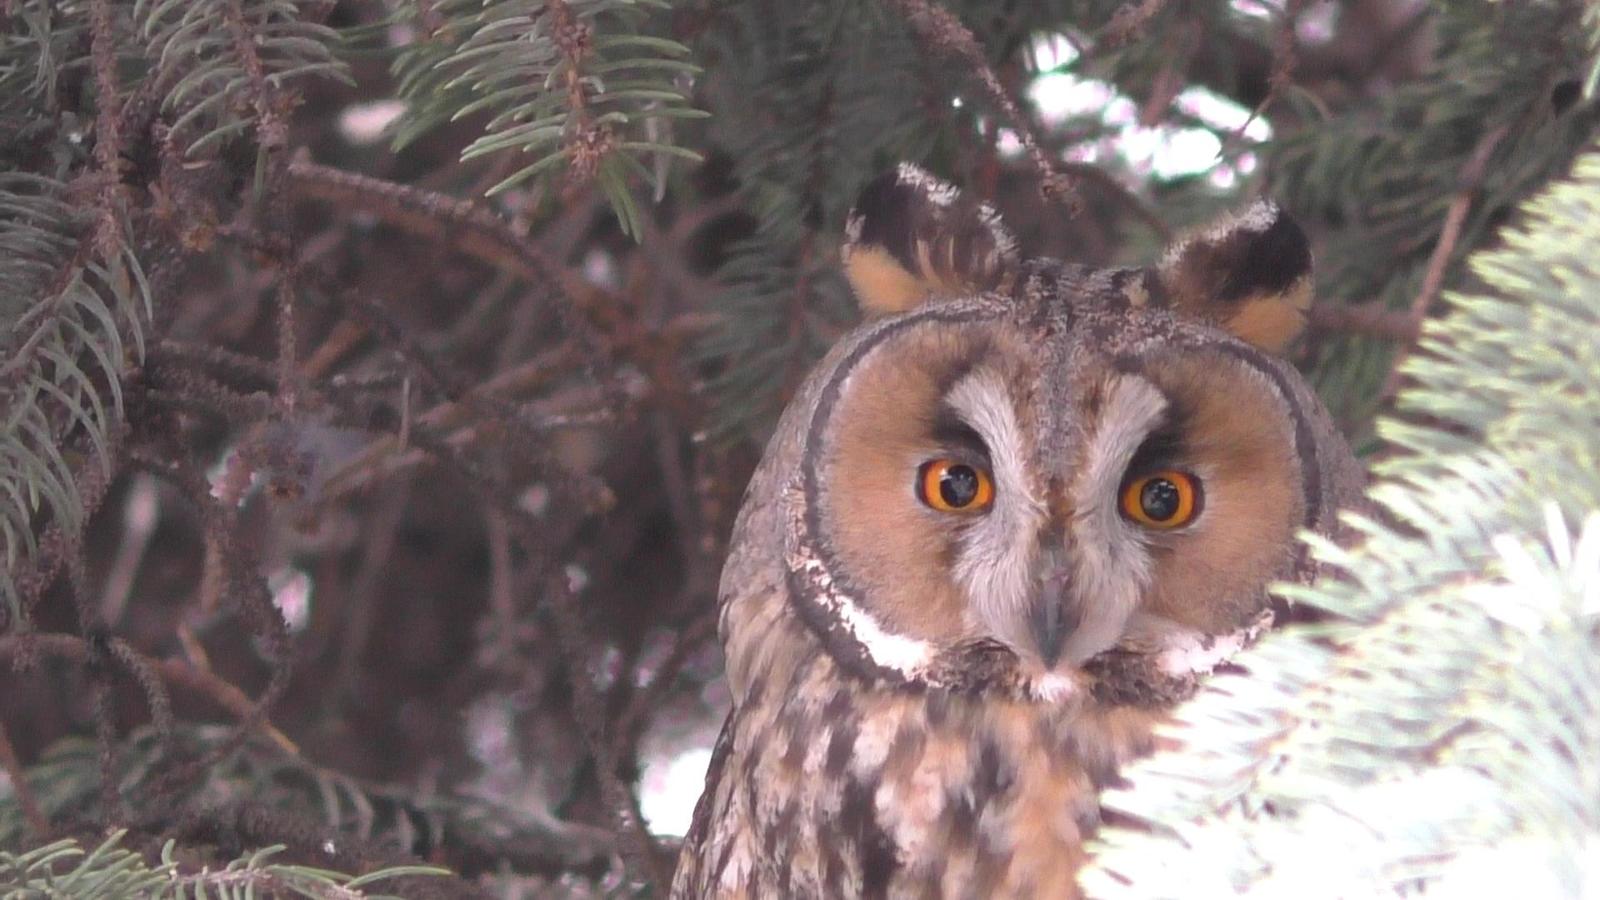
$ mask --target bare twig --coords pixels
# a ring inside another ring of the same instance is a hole
[[[303,160],[290,162],[287,172],[294,191],[303,197],[329,202],[374,215],[386,223],[448,245],[467,255],[541,285],[552,287],[567,298],[582,296],[592,290],[545,257],[538,246],[513,230],[508,222],[477,203],[426,190],[340,170]]]
[[[1268,81],[1268,91],[1242,124],[1229,135],[1218,155],[1228,152],[1229,148],[1241,140],[1250,126],[1281,96],[1282,92],[1291,82],[1299,62],[1299,47],[1297,37],[1298,21],[1307,0],[1287,0],[1274,36],[1273,65]]]
[[[931,51],[966,65],[990,102],[1008,121],[1041,180],[1041,193],[1045,198],[1072,202],[1073,178],[1043,151],[1031,123],[1004,87],[973,33],[952,13],[930,0],[884,0],[905,19],[918,39]]]
[[[1065,162],[1061,164],[1064,171],[1075,177],[1094,183],[1133,214],[1165,242],[1170,242],[1174,236],[1172,229],[1143,198],[1113,175],[1100,167],[1084,163]]]
[[[216,675],[208,669],[196,667],[176,658],[158,660],[147,657],[119,638],[111,638],[105,642],[104,652],[121,660],[132,660],[140,667],[155,674],[168,683],[211,699],[237,719],[245,721],[250,719],[255,705],[239,688]],[[91,642],[76,635],[34,632],[24,635],[0,636],[0,658],[21,659],[35,654],[66,660],[81,666],[88,666],[93,652]],[[263,717],[250,725],[287,752],[298,756],[298,746]]]
[[[1310,325],[1314,328],[1326,331],[1356,334],[1404,343],[1414,342],[1420,333],[1420,326],[1406,311],[1390,309],[1381,302],[1375,301],[1353,306],[1322,304],[1314,305],[1309,312]]]
[[[374,480],[426,459],[426,454],[406,449],[396,437],[380,437],[330,475],[324,486],[324,500],[330,501],[357,491]],[[521,393],[538,388],[569,371],[579,357],[570,345],[563,345],[493,377],[488,381],[471,389],[471,395],[491,395],[509,400]],[[475,415],[469,405],[453,400],[447,400],[420,414],[413,414],[410,424],[411,429],[420,427],[441,431],[468,425]]]
[[[1457,191],[1448,207],[1438,241],[1429,260],[1422,285],[1407,311],[1408,321],[1419,333],[1429,309],[1438,298],[1448,269],[1467,218],[1482,182],[1494,150],[1510,129],[1506,124],[1486,131],[1460,170]],[[1413,347],[1414,341],[1397,345],[1380,397],[1384,403],[1393,398],[1400,385],[1400,367]]]
[[[333,682],[336,693],[348,693],[354,686],[380,606],[384,601],[379,592],[385,574],[390,568],[397,535],[407,508],[411,492],[409,483],[401,482],[390,487],[365,529],[366,535],[360,568],[351,584],[340,650],[340,660]]]
[[[288,627],[271,596],[251,546],[240,539],[234,510],[212,498],[205,476],[195,465],[179,458],[159,459],[141,448],[130,451],[129,461],[179,487],[180,495],[197,511],[209,541],[217,550],[227,595],[252,631],[261,640],[273,665],[267,684],[233,733],[195,760],[168,771],[157,783],[156,794],[202,775],[206,769],[239,747],[250,733],[266,721],[268,711],[288,688],[292,662]]]
[[[1136,39],[1149,23],[1169,5],[1170,0],[1143,0],[1137,3],[1127,3],[1120,7],[1107,24],[1096,35],[1094,43],[1096,48],[1111,49],[1122,46]]]
[[[277,293],[277,305],[278,315],[276,321],[278,353],[278,389],[276,398],[285,415],[292,415],[297,404],[299,376],[295,335],[295,311],[296,303],[295,266],[292,259],[279,267]]]
[[[90,5],[91,57],[96,87],[96,138],[94,150],[98,177],[101,181],[97,197],[96,249],[103,258],[114,260],[122,245],[117,215],[122,167],[121,101],[119,97],[115,40],[110,0],[93,0]]]

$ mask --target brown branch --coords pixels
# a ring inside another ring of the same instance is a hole
[[[930,0],[884,0],[905,19],[913,32],[929,51],[966,65],[992,105],[997,108],[1015,131],[1026,154],[1041,180],[1041,194],[1047,199],[1063,200],[1071,203],[1073,195],[1073,178],[1045,154],[1030,122],[1004,87],[973,33],[952,13]]]
[[[356,683],[374,625],[383,602],[380,591],[392,566],[392,556],[411,494],[411,483],[401,482],[391,486],[363,527],[365,534],[359,568],[349,587],[349,595],[344,605],[347,612],[342,630],[339,662],[331,679],[332,697],[350,695]]]
[[[556,264],[538,245],[497,215],[474,202],[303,161],[293,161],[287,168],[288,183],[302,196],[368,212],[387,223],[451,248],[527,280],[554,294],[554,311],[568,332],[578,339],[595,362],[611,363],[619,356],[619,343],[607,330],[625,329],[635,342],[621,342],[620,349],[661,385],[672,384],[656,358],[672,350],[639,328],[625,328],[634,318],[612,295],[588,283],[578,273]],[[367,303],[361,319],[388,318],[383,312]],[[375,330],[392,335],[395,330],[379,324]]]
[[[1282,92],[1291,82],[1299,61],[1299,46],[1297,36],[1298,21],[1307,0],[1286,0],[1281,19],[1274,36],[1273,63],[1269,77],[1267,93],[1253,109],[1244,122],[1230,134],[1224,143],[1224,153],[1243,138],[1248,128],[1281,96]]]
[[[1062,169],[1073,176],[1091,182],[1104,189],[1107,195],[1125,207],[1165,242],[1170,242],[1174,236],[1172,229],[1139,195],[1113,175],[1097,166],[1085,163],[1068,162],[1062,164]]]
[[[1149,23],[1169,5],[1170,0],[1143,0],[1138,3],[1126,3],[1115,12],[1110,20],[1095,36],[1094,45],[1097,49],[1111,49],[1122,46],[1138,38]]]
[[[118,206],[122,166],[121,104],[118,98],[117,62],[111,0],[92,0],[90,7],[91,61],[96,88],[96,135],[94,151],[98,177],[102,180],[99,191],[95,242],[97,251],[106,260],[114,259],[120,251],[121,242],[116,213]]]
[[[88,598],[86,564],[80,543],[78,550],[65,560],[72,602],[77,615],[79,630],[83,637],[85,649],[84,667],[88,680],[101,780],[100,785],[101,812],[104,824],[109,825],[122,820],[122,807],[117,774],[116,726],[109,673],[110,635],[97,621]]]
[[[277,293],[277,311],[276,323],[278,358],[278,369],[277,400],[285,415],[292,415],[297,405],[299,379],[295,333],[295,308],[296,304],[295,267],[292,259],[279,266]]]
[[[333,500],[359,490],[376,479],[422,461],[427,454],[406,449],[395,435],[379,438],[329,475],[324,485],[324,501]],[[504,400],[523,392],[541,387],[569,371],[580,360],[576,350],[569,345],[563,345],[504,372],[471,389],[468,396],[495,396]],[[454,400],[446,400],[420,414],[413,414],[410,424],[412,429],[421,427],[440,432],[469,425],[476,413],[468,404]],[[331,387],[335,390],[341,389],[341,379],[336,376]]]
[[[371,214],[385,223],[444,245],[536,284],[551,288],[569,301],[592,292],[590,288],[545,257],[537,245],[512,229],[509,223],[480,204],[435,192],[296,159],[287,168],[290,187],[300,196]]]
[[[61,522],[52,522],[46,529],[34,557],[21,563],[14,577],[24,616],[29,618],[46,591],[55,581],[66,561],[79,552],[82,538],[81,530],[69,531]],[[85,458],[71,474],[83,508],[82,519],[87,522],[96,514],[123,463],[122,449],[127,432],[126,426],[120,423],[108,431],[105,443],[108,456],[109,476],[97,459]]]
[[[204,696],[241,721],[250,719],[254,704],[242,690],[206,669],[199,668],[176,658],[156,659],[143,655],[120,638],[110,638],[105,650],[121,659],[133,660],[142,668],[157,675],[170,685]],[[24,635],[0,636],[0,657],[15,660],[41,655],[64,660],[82,666],[88,666],[92,651],[90,642],[76,635],[34,632]],[[263,718],[251,726],[290,754],[299,755],[298,747],[269,721]]]
[[[1457,190],[1448,207],[1438,241],[1430,258],[1421,287],[1407,311],[1408,321],[1419,333],[1430,308],[1439,296],[1448,267],[1453,257],[1468,215],[1484,178],[1493,152],[1509,130],[1509,125],[1500,125],[1484,134],[1459,172]],[[1380,397],[1381,403],[1391,400],[1400,387],[1400,368],[1414,345],[1413,341],[1397,346]]]
[[[1375,301],[1352,306],[1325,304],[1314,305],[1309,312],[1310,325],[1318,330],[1355,334],[1403,343],[1413,343],[1420,333],[1420,325],[1405,311],[1391,309],[1380,302]]]
[[[169,658],[152,662],[161,676],[173,686],[179,686],[210,699],[240,722],[250,721],[255,702],[238,687],[216,675],[206,664],[206,659],[202,655],[193,665],[176,658]],[[301,755],[298,746],[266,717],[262,716],[251,725],[287,753],[294,756]]]
[[[616,823],[621,839],[619,847],[633,877],[655,885],[668,886],[671,874],[663,865],[653,838],[639,817],[637,800],[632,786],[624,783],[617,774],[616,744],[607,732],[605,708],[588,667],[590,645],[583,625],[577,599],[571,592],[561,567],[552,567],[544,581],[549,586],[547,596],[572,689],[574,717],[594,758],[603,800]],[[538,533],[536,529],[524,538],[526,547],[539,547]]]
[[[242,62],[251,87],[250,98],[258,119],[257,130],[258,143],[262,151],[270,153],[286,146],[288,142],[288,129],[279,112],[276,102],[276,93],[268,82],[264,65],[256,49],[256,36],[246,21],[241,0],[227,0],[221,11],[234,51]]]
[[[292,659],[288,627],[272,599],[251,546],[241,539],[234,510],[213,499],[204,473],[191,461],[183,460],[175,449],[170,452],[172,460],[157,458],[139,448],[129,452],[130,462],[175,485],[184,499],[198,514],[209,544],[216,548],[227,596],[255,636],[260,639],[273,665],[267,684],[233,733],[196,759],[168,771],[158,781],[157,797],[186,781],[202,776],[205,771],[239,747],[250,733],[266,722],[269,709],[288,689]]]

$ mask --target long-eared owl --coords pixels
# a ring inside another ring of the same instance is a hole
[[[1360,496],[1362,471],[1307,383],[1277,354],[1301,331],[1310,299],[1310,252],[1304,233],[1272,203],[1261,203],[1175,245],[1154,267],[1105,270],[1022,256],[995,211],[907,164],[867,186],[849,220],[843,263],[867,320],[833,347],[789,405],[746,494],[720,585],[720,629],[733,701],[672,887],[672,897],[1073,897],[1085,840],[1102,820],[1097,797],[1126,761],[1153,750],[1153,729],[1210,671],[1272,621],[1271,583],[1315,576],[1298,531],[1334,534],[1336,508]]]

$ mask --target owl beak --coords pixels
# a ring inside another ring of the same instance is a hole
[[[1053,569],[1040,586],[1029,613],[1029,625],[1043,664],[1046,669],[1053,669],[1061,656],[1071,624],[1065,614],[1065,608],[1069,600],[1070,579],[1064,566]]]

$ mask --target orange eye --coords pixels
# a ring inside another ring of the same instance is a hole
[[[1149,528],[1164,530],[1180,527],[1192,521],[1201,509],[1202,497],[1199,480],[1190,474],[1174,470],[1160,470],[1125,481],[1120,497],[1121,511],[1127,519]]]
[[[981,468],[949,459],[939,459],[926,462],[919,467],[916,482],[917,495],[922,502],[931,508],[942,512],[973,513],[986,509],[993,502],[994,490],[990,474]]]

